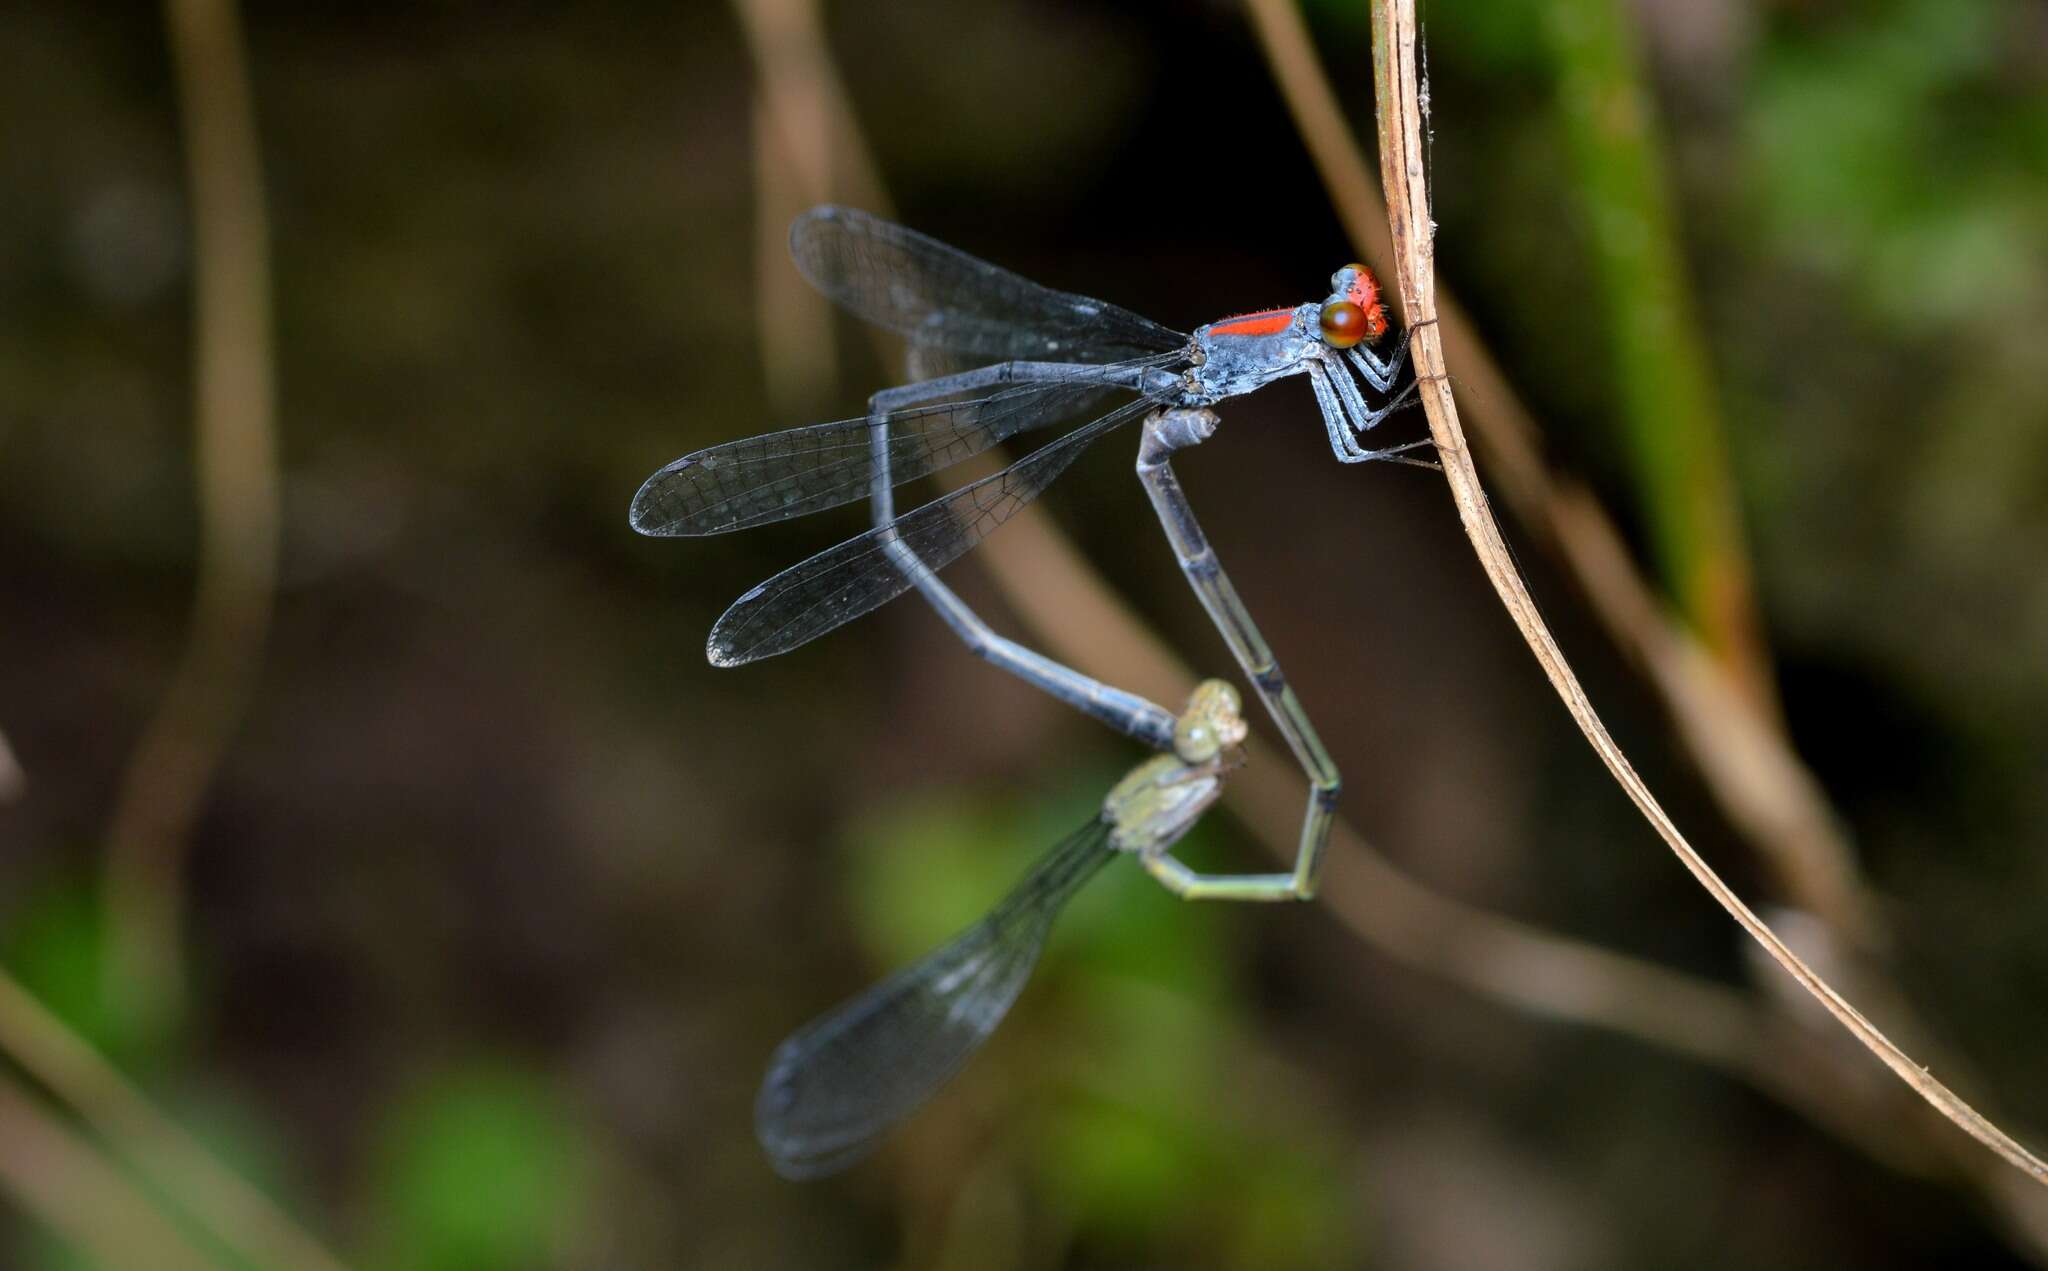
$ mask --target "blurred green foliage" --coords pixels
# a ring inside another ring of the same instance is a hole
[[[1598,301],[1579,310],[1586,329],[1600,333],[1614,386],[1619,437],[1631,458],[1634,501],[1648,527],[1650,549],[1673,607],[1742,683],[1766,693],[1754,661],[1759,652],[1747,561],[1707,354],[1682,254],[1663,142],[1664,125],[1648,85],[1640,31],[1633,14],[1609,0],[1559,0],[1545,6],[1542,33],[1555,81],[1556,109],[1571,164],[1569,172]]]
[[[2048,226],[2037,183],[2048,170],[2048,105],[2038,93],[2012,100],[2005,92],[2013,67],[2012,29],[2024,8],[1995,0],[1892,0],[1865,8],[1852,20],[1792,33],[1770,45],[1759,62],[1744,121],[1758,210],[1778,250],[1824,267],[1852,285],[1874,314],[1908,333],[1944,323],[1986,324],[2039,306],[2044,280],[2037,266]]]
[[[107,1054],[134,1059],[128,1037],[107,1000],[104,966],[105,944],[102,915],[94,895],[88,888],[67,881],[44,885],[24,898],[0,945],[0,960],[17,980],[84,1040]]]
[[[543,1076],[506,1062],[462,1064],[436,1073],[385,1111],[378,1134],[382,1147],[372,1194],[377,1198],[376,1242],[384,1250],[372,1264],[398,1271],[488,1271],[560,1265],[569,1252],[580,1215],[580,1158],[573,1113]]]

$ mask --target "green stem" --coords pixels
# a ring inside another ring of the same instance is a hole
[[[1543,23],[1558,80],[1558,106],[1581,203],[1626,446],[1657,565],[1678,611],[1737,680],[1763,705],[1773,697],[1758,629],[1748,562],[1707,352],[1686,273],[1637,32],[1621,0],[1547,0]]]

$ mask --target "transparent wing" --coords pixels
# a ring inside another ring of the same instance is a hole
[[[738,599],[715,624],[706,649],[710,661],[717,666],[733,666],[786,652],[880,606],[912,587],[913,577],[892,558],[892,539],[898,540],[928,569],[937,570],[957,559],[1037,496],[1093,441],[1155,403],[1140,399],[1120,407],[991,476],[971,484],[783,571]]]
[[[1113,856],[1110,823],[1098,818],[1053,847],[987,916],[945,946],[796,1032],[775,1050],[756,1102],[756,1133],[778,1173],[791,1178],[816,1177],[845,1167],[867,1151],[876,1136],[931,1097],[980,1047],[1011,1007],[1036,963],[1057,914],[1069,898]]]
[[[1180,349],[1189,338],[1108,302],[1052,290],[916,232],[855,209],[827,205],[804,212],[791,227],[791,253],[800,271],[821,293],[869,322],[904,335],[916,347],[990,362],[1017,358],[1111,362]]]
[[[838,506],[868,496],[874,471],[876,433],[885,425],[868,416],[761,435],[708,448],[675,461],[649,477],[632,500],[631,523],[642,535],[691,536],[731,531]],[[887,420],[887,462],[893,486],[950,466],[1018,434],[1084,415],[1121,390],[1100,384],[1034,383],[978,398],[892,411]]]

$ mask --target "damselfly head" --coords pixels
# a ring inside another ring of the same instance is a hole
[[[1241,714],[1241,700],[1235,688],[1225,681],[1207,680],[1198,685],[1176,725],[1174,735],[1175,752],[1181,761],[1191,764],[1208,763],[1244,742],[1249,730]]]
[[[1335,348],[1350,348],[1362,342],[1375,340],[1386,332],[1388,324],[1376,277],[1363,263],[1350,263],[1332,275],[1332,294],[1321,310],[1320,325],[1323,341]]]

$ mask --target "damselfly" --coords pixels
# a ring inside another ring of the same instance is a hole
[[[875,528],[776,575],[739,598],[715,624],[706,650],[714,665],[732,666],[788,651],[916,587],[975,653],[1159,751],[1172,749],[1176,715],[1142,697],[1107,685],[998,635],[935,576],[1048,487],[1087,447],[1127,421],[1144,418],[1136,469],[1186,576],[1308,777],[1311,786],[1293,868],[1282,874],[1199,874],[1162,854],[1153,872],[1172,890],[1192,898],[1279,900],[1313,896],[1339,786],[1339,774],[1208,542],[1168,463],[1174,452],[1209,439],[1220,421],[1209,407],[1293,375],[1307,376],[1335,457],[1345,463],[1395,458],[1425,441],[1371,450],[1364,436],[1408,399],[1393,391],[1405,365],[1405,335],[1384,356],[1372,350],[1390,328],[1373,273],[1358,263],[1336,270],[1326,299],[1230,317],[1185,336],[1112,304],[1046,288],[905,228],[852,209],[820,206],[796,219],[790,245],[799,271],[822,293],[859,316],[906,337],[917,382],[875,393],[864,416],[725,443],[681,458],[648,478],[633,500],[631,518],[639,532],[659,536],[712,534],[772,522],[867,498]],[[892,490],[1022,433],[1096,413],[1121,394],[1133,397],[996,473],[898,517]]]

